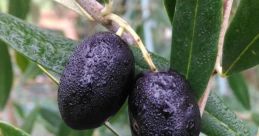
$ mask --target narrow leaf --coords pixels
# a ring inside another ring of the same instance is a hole
[[[30,4],[31,0],[9,0],[9,13],[21,19],[26,19],[26,17],[29,12],[30,8]]]
[[[0,40],[0,110],[4,109],[4,105],[5,106],[10,94],[13,80],[13,77],[12,66],[9,53],[8,48],[6,44]]]
[[[56,136],[69,136],[71,132],[71,130],[63,121],[60,125],[57,133]]]
[[[9,0],[9,13],[21,19],[26,19],[26,17],[29,12],[30,8],[30,4],[31,0]],[[22,72],[26,72],[25,71],[29,63],[29,61],[25,58],[27,57],[25,57],[19,53],[16,52],[15,55],[16,61],[18,65]]]
[[[41,107],[40,109],[40,113],[41,117],[45,120],[50,124],[53,126],[51,127],[56,127],[56,128],[60,126],[61,122],[61,119],[59,115],[58,116],[58,112],[46,107]]]
[[[217,51],[217,47],[219,36],[220,29],[222,18],[222,0],[177,0],[176,5],[173,23],[173,30],[171,58],[171,68],[175,69],[184,75],[189,81],[198,99],[202,95],[205,89],[209,79],[214,69]]]
[[[259,64],[259,26],[258,28],[259,20],[259,1],[257,0],[240,0],[240,3],[235,15],[229,27],[225,36],[224,46],[223,51],[223,58],[222,62],[223,68],[223,74],[227,76],[227,75],[231,75],[232,73],[236,73],[241,71],[252,67],[258,64]]]
[[[39,108],[37,107],[35,108],[34,108],[24,120],[24,121],[21,128],[26,132],[30,134],[32,132],[34,125],[35,122],[38,116],[39,112]]]
[[[21,104],[15,102],[14,104],[13,102],[13,105],[16,111],[21,118],[24,119],[25,115],[24,114],[24,110]]]
[[[235,74],[231,75],[228,79],[229,84],[232,89],[234,94],[236,97],[244,107],[245,108],[249,110],[251,108],[250,103],[249,91],[246,83],[242,75],[240,74]]]
[[[0,122],[0,135],[3,136],[28,136],[30,135],[20,129],[13,126],[5,122],[1,121]]]
[[[174,15],[175,11],[176,1],[178,0],[164,0],[164,5],[166,9],[168,15],[171,23],[173,22]]]
[[[60,125],[57,133],[56,136],[92,136],[93,132],[93,131],[92,129],[82,130],[76,130],[72,129],[69,127],[68,127],[63,121]]]
[[[255,124],[257,124],[258,127],[259,125],[259,113],[252,113],[252,119]]]
[[[206,111],[204,116],[202,120],[202,132],[210,136],[254,136],[254,134],[251,134],[249,129],[246,123],[237,118],[237,117],[228,107],[224,105],[222,100],[217,96],[215,94],[211,94],[208,99],[208,101],[206,107]]]
[[[71,53],[76,42],[72,41],[65,41],[65,38],[40,29],[35,26],[26,24],[25,22],[6,14],[0,13],[0,39],[8,43],[17,51],[21,53],[29,58],[33,61],[35,61],[42,65],[54,70],[59,73],[62,71],[66,60],[70,54],[66,54],[69,52]],[[56,36],[58,38],[52,38]],[[53,39],[49,41],[48,39]]]
[[[24,58],[24,56],[17,52],[15,52],[15,56],[16,62],[22,72],[25,72],[27,67],[28,67],[29,63],[29,62],[25,56]]]

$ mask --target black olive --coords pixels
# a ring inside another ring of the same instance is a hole
[[[95,128],[99,126],[104,122],[112,115],[113,115],[118,111],[125,101],[131,89],[134,76],[134,57],[128,45],[118,36],[109,32],[101,32],[103,33],[98,33],[85,40],[75,49],[66,66],[61,77],[58,92],[58,105],[62,118],[69,127],[76,129],[84,129]]]
[[[129,111],[131,130],[133,136],[198,136],[200,132],[201,120],[199,109],[189,84],[182,75],[174,71],[169,71],[165,72],[149,72],[145,73],[138,77],[135,86],[134,90],[130,93],[129,100]]]

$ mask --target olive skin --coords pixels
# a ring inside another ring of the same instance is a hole
[[[148,72],[140,75],[136,82],[134,90],[130,93],[129,100],[129,115],[130,119],[131,131],[133,136],[198,136],[200,132],[201,120],[199,108],[191,91],[190,85],[183,76],[176,72],[171,70],[166,72]]]
[[[104,32],[100,33],[97,33],[91,37],[85,40],[78,46],[70,57],[61,77],[58,92],[58,104],[61,116],[65,123],[72,128],[80,130],[85,129],[95,128],[99,126],[118,111],[125,101],[132,87],[134,75],[134,57],[128,45],[118,36],[109,32]]]

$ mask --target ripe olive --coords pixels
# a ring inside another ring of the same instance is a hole
[[[200,132],[200,125],[201,119],[199,109],[189,84],[182,75],[174,71],[167,71],[165,72],[148,72],[143,74],[139,76],[136,82],[134,90],[130,93],[129,100],[129,112],[132,135],[135,136],[198,136]]]
[[[109,32],[103,32],[101,33],[97,33],[91,37],[84,40],[75,50],[69,60],[62,74],[58,91],[58,105],[62,118],[69,127],[76,129],[84,129],[95,128],[99,126],[112,115],[113,115],[118,111],[125,101],[131,88],[134,74],[134,57],[128,45],[118,36]]]

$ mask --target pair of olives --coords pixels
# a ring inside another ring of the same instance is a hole
[[[194,97],[191,93],[191,89],[188,83],[183,76],[174,71],[158,72],[148,72],[140,74],[136,80],[134,80],[134,58],[132,53],[127,44],[118,36],[109,32],[103,32],[96,34],[82,42],[75,50],[68,62],[63,72],[60,83],[58,93],[58,102],[59,108],[62,118],[66,124],[72,128],[81,130],[95,128],[104,123],[107,119],[118,111],[125,101],[128,95],[129,115],[132,135],[137,136],[195,136],[199,135],[200,129],[200,115],[198,107]]]

